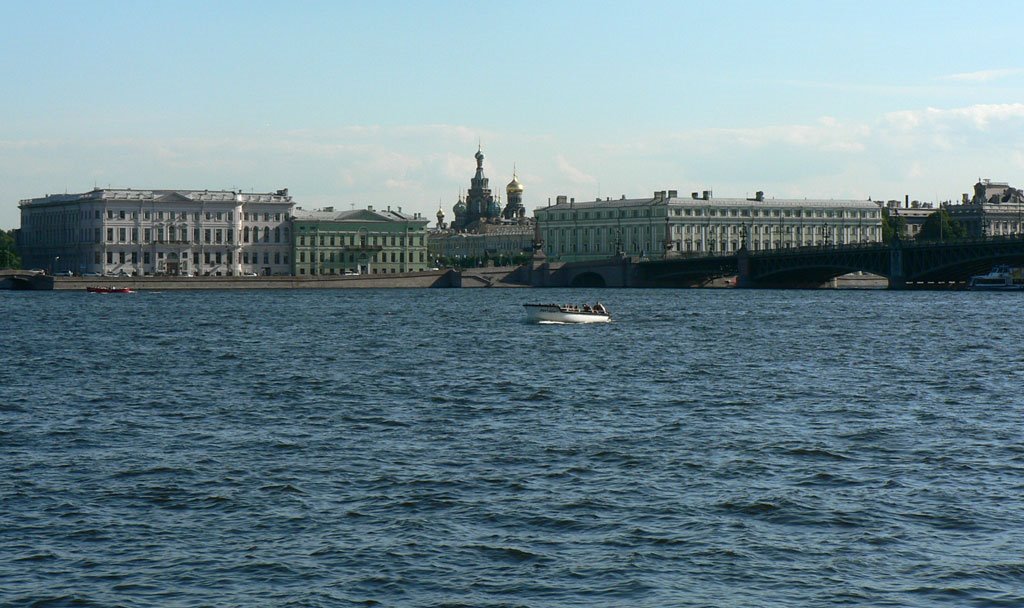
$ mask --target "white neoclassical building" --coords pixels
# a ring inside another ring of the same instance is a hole
[[[559,195],[555,204],[534,210],[545,252],[549,257],[569,261],[608,257],[620,252],[626,255],[657,257],[672,254],[699,255],[735,253],[746,241],[748,250],[754,251],[805,246],[877,242],[882,239],[880,205],[868,200],[795,199],[766,199],[760,191],[754,198],[714,198],[710,190],[682,198],[673,190],[655,192],[650,198],[612,200],[608,199],[580,202]]]
[[[146,275],[237,275],[247,273],[266,275],[290,273],[292,199],[286,188],[269,194],[216,190],[147,190],[98,188],[86,193],[53,195],[20,201],[21,223],[18,240],[25,267],[57,272]]]

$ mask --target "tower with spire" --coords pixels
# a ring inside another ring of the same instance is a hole
[[[455,213],[456,217],[451,226],[457,230],[462,231],[480,223],[496,220],[500,217],[500,205],[495,211],[495,201],[490,188],[488,178],[484,175],[483,162],[485,157],[480,146],[475,156],[477,167],[464,203],[460,199],[460,203],[456,205]],[[464,204],[465,211],[461,218],[458,210],[459,204]]]
[[[510,221],[523,221],[525,218],[525,208],[522,201],[522,196],[524,188],[518,178],[514,168],[512,181],[506,187],[506,205],[502,212],[503,219]]]

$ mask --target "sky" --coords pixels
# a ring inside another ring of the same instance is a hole
[[[103,187],[147,189],[227,189],[264,192],[287,188],[302,208],[395,206],[433,218],[440,205],[447,216],[474,174],[476,149],[481,145],[491,186],[504,199],[504,187],[517,172],[529,211],[561,195],[582,199],[650,196],[655,190],[713,191],[715,196],[793,198],[958,200],[980,177],[1024,185],[1024,43],[1019,2],[889,1],[572,1],[466,2],[444,1],[105,1],[0,0],[0,229],[19,226],[18,200]]]

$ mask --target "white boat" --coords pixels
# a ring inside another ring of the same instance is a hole
[[[979,275],[975,275],[971,277],[968,288],[974,291],[1015,291],[1024,290],[1024,280],[1019,269],[1013,269],[1007,265],[999,265],[992,268],[987,274]]]
[[[588,305],[581,306],[554,304],[523,304],[526,311],[526,321],[534,323],[606,323],[611,321],[611,317],[603,305],[597,303],[592,307]]]

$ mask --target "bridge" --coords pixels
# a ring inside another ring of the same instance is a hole
[[[533,285],[577,287],[688,287],[704,285],[717,278],[736,276],[738,288],[807,288],[824,286],[834,278],[850,273],[863,272],[887,278],[891,289],[934,288],[964,285],[972,275],[984,273],[997,264],[1024,266],[1024,234],[950,241],[906,241],[754,251],[743,248],[735,254],[718,256],[682,256],[656,260],[621,257],[563,264],[557,267],[545,265],[547,272],[538,277],[536,268],[531,281]]]
[[[53,279],[45,276],[40,272],[36,271],[16,270],[10,269],[4,269],[0,271],[0,289],[25,290],[37,289],[40,284]]]

